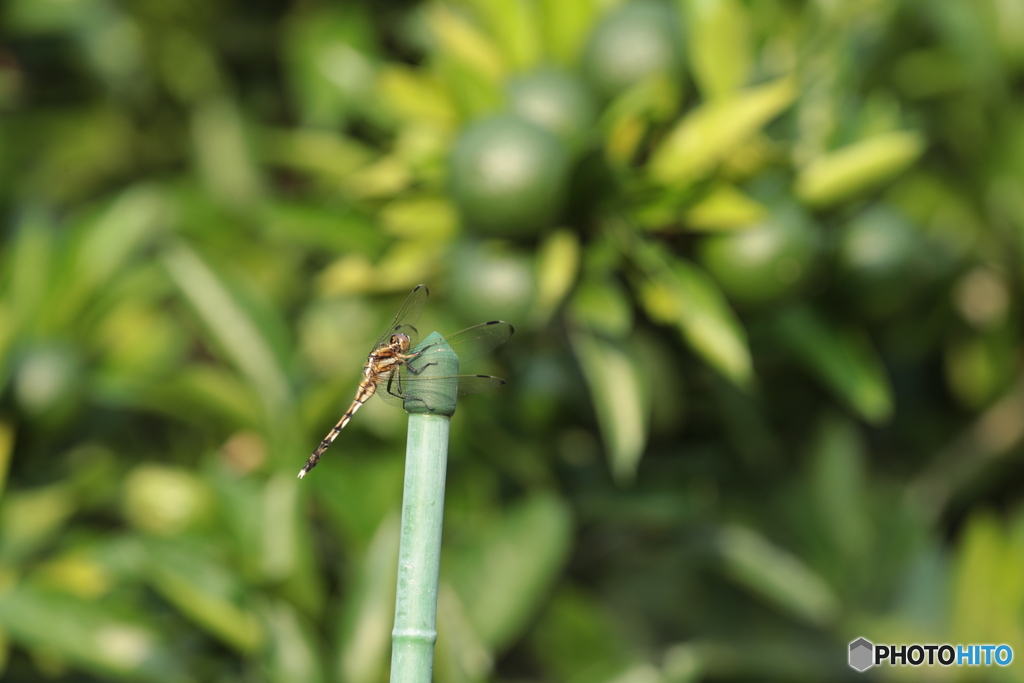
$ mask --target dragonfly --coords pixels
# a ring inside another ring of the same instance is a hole
[[[506,384],[504,379],[487,375],[419,376],[429,363],[429,352],[433,345],[413,352],[419,336],[416,326],[430,296],[427,286],[421,284],[414,288],[391,323],[383,332],[371,349],[363,369],[363,376],[353,401],[345,413],[312,453],[298,475],[301,479],[316,466],[324,452],[328,449],[359,408],[375,394],[391,405],[400,405],[409,400],[421,402],[431,411],[431,397],[449,392],[454,384],[457,396],[485,391]],[[509,339],[514,332],[514,327],[505,321],[491,321],[462,330],[444,339],[457,355],[461,364],[484,355]]]

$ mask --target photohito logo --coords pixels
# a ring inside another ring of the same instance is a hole
[[[1010,646],[1003,644],[999,645],[983,644],[958,645],[944,644],[876,645],[864,638],[858,638],[849,644],[849,665],[861,673],[872,666],[887,663],[891,666],[911,666],[930,665],[953,666],[1007,666],[1013,661],[1013,651]]]

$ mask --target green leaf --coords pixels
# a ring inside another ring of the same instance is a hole
[[[308,519],[303,513],[306,508],[300,504],[300,487],[296,487],[292,470],[297,461],[286,460],[286,472],[278,472],[268,479],[264,488],[261,509],[263,518],[259,526],[262,536],[260,566],[260,578],[278,583],[280,596],[306,615],[319,618],[325,610],[325,588]],[[307,445],[289,437],[278,441],[277,451],[302,454]]]
[[[796,617],[816,625],[825,625],[837,618],[840,606],[838,600],[827,584],[798,558],[773,544],[752,530],[739,527],[727,527],[722,529],[718,537],[718,548],[725,573],[736,581],[760,596]]]
[[[571,302],[571,308],[574,319],[588,330],[616,339],[622,339],[628,336],[633,329],[634,324],[632,305],[623,287],[610,277],[591,276],[584,279],[579,285],[573,295]]]
[[[837,563],[851,568],[848,574],[852,574],[864,564],[863,560],[869,555],[869,545],[871,541],[871,522],[868,516],[869,496],[862,441],[853,423],[847,419],[829,415],[821,424],[813,444],[808,483],[812,495],[816,513],[814,517],[841,560],[837,559]]]
[[[447,129],[452,127],[458,116],[449,91],[444,84],[424,73],[396,63],[391,63],[381,68],[378,87],[381,93],[383,102],[387,105],[399,116],[408,121],[424,122]]]
[[[261,192],[261,181],[252,157],[244,128],[243,115],[236,103],[224,97],[215,97],[207,100],[193,110],[192,129],[196,156],[202,176],[212,195],[227,206],[245,208],[257,202]]]
[[[651,179],[660,185],[675,185],[689,183],[706,175],[752,137],[793,102],[798,93],[795,83],[791,78],[783,78],[768,84],[751,88],[728,97],[701,105],[679,122],[652,154],[649,166]]]
[[[878,424],[888,421],[893,411],[892,390],[883,365],[866,337],[857,331],[836,329],[808,308],[793,308],[780,315],[776,321],[778,338],[795,359],[868,422]]]
[[[351,586],[342,615],[336,651],[338,656],[336,666],[341,679],[353,683],[373,683],[380,680],[386,668],[391,646],[391,627],[394,616],[397,573],[399,529],[399,515],[394,509],[380,523],[362,559]]]
[[[0,501],[2,501],[5,487],[7,480],[14,444],[15,436],[15,431],[13,425],[7,421],[0,421]]]
[[[129,382],[106,385],[106,399],[110,404],[148,408],[190,423],[204,423],[212,417],[231,425],[255,428],[263,426],[260,399],[246,385],[237,373],[227,368],[194,364],[182,368],[171,377],[161,382]]]
[[[539,326],[546,322],[561,304],[571,288],[578,274],[581,258],[581,246],[578,236],[573,231],[562,229],[550,233],[538,249],[535,265],[535,271],[537,280],[535,302],[531,310],[532,324]]]
[[[687,0],[688,16],[690,20],[689,41],[689,55],[695,78],[706,100],[720,99],[729,95],[744,85],[750,74],[753,61],[753,46],[751,40],[750,13],[738,0]]]
[[[489,81],[496,84],[506,71],[506,61],[488,37],[462,15],[455,12],[446,5],[438,3],[429,6],[427,12],[427,21],[437,41],[438,52]]]
[[[500,46],[505,61],[513,71],[525,71],[539,63],[542,56],[541,36],[539,28],[539,11],[536,0],[487,0],[482,2],[478,0],[472,4],[484,17],[490,32],[490,38]]]
[[[570,513],[564,502],[550,495],[536,495],[511,509],[504,518],[490,526],[477,545],[460,559],[453,561],[456,566],[448,580],[460,592],[469,617],[484,643],[494,649],[502,649],[518,638],[545,598],[547,590],[561,570],[570,550]]]
[[[375,98],[377,53],[369,8],[357,4],[345,3],[317,7],[305,6],[298,10],[286,24],[281,49],[286,63],[290,86],[304,123],[325,128],[335,126],[354,111],[371,117],[380,116],[382,108],[371,105]]]
[[[621,344],[609,341],[588,332],[579,331],[572,334],[570,338],[591,394],[613,475],[620,482],[632,481],[647,442],[648,402],[644,394],[639,370],[632,356]]]
[[[11,643],[7,631],[0,625],[0,676],[2,676],[5,671],[10,660],[11,650]]]
[[[63,319],[69,319],[95,295],[96,290],[107,286],[117,274],[125,270],[130,260],[144,247],[150,244],[165,231],[172,207],[164,192],[156,186],[145,184],[136,184],[119,193],[100,214],[79,228],[81,239],[73,253],[73,262],[68,276],[69,282],[60,288],[65,292],[59,303]]]
[[[387,237],[371,219],[351,206],[331,207],[312,206],[307,203],[295,203],[283,201],[268,201],[260,207],[260,220],[265,227],[267,236],[275,242],[300,245],[315,249],[324,249],[333,252],[357,253],[374,256],[382,252],[387,243]]]
[[[991,512],[983,510],[972,515],[965,525],[953,564],[950,601],[951,605],[950,621],[952,642],[989,643],[1007,643],[1018,649],[1024,642],[1024,631],[1019,616],[1024,606],[1024,585],[1019,581],[1020,568],[1024,562],[1024,538],[1019,533],[1011,537]],[[1018,527],[1021,516],[1018,512]]]
[[[651,126],[665,123],[676,114],[680,107],[683,96],[682,87],[677,80],[660,74],[647,77],[618,94],[606,108],[600,119],[599,126],[604,132],[605,155],[608,160],[623,167],[623,172],[633,173],[632,164]]]
[[[197,625],[227,645],[243,653],[253,652],[263,645],[265,635],[263,625],[254,613],[238,606],[232,598],[238,587],[239,582],[226,567],[217,563],[209,557],[209,549],[178,542],[151,542],[146,545],[149,558],[146,574],[154,589]]]
[[[15,562],[28,556],[52,540],[62,531],[69,518],[73,515],[77,508],[70,486],[57,484],[52,486],[10,491],[5,494],[0,512],[0,557],[6,562]]]
[[[384,198],[399,194],[409,186],[413,180],[412,170],[407,162],[395,154],[387,156],[382,156],[372,163],[360,169],[358,173],[351,174],[341,182],[341,186],[345,195],[354,199],[363,199]]]
[[[575,683],[585,681],[610,682],[634,660],[622,632],[629,627],[615,623],[615,619],[603,606],[600,601],[571,586],[563,586],[554,597],[537,626],[531,633],[531,647],[547,670],[554,672],[553,679]]]
[[[327,182],[336,182],[348,177],[377,158],[376,151],[356,140],[333,131],[314,129],[282,129],[267,127],[258,129],[258,152],[262,161],[316,175]],[[312,211],[313,207],[304,202],[300,205]]]
[[[700,268],[686,261],[676,260],[670,263],[653,249],[644,249],[639,253],[648,277],[640,285],[640,299],[649,316],[657,322],[676,326],[690,346],[710,364],[740,388],[748,388],[753,381],[752,362],[744,329],[715,284]]]
[[[5,300],[14,329],[23,335],[32,332],[39,332],[47,326],[49,308],[45,304],[52,276],[51,271],[56,260],[57,248],[52,220],[45,212],[34,208],[26,208],[23,212],[7,248],[4,271],[6,289]]]
[[[465,120],[474,120],[492,113],[504,104],[504,94],[502,90],[503,79],[494,77],[482,71],[477,64],[457,59],[450,55],[441,55],[436,58],[436,70],[450,92],[461,118]]]
[[[262,536],[264,482],[256,477],[239,477],[232,469],[224,468],[208,479],[217,497],[218,507],[222,515],[221,522],[223,531],[230,540],[230,550],[241,575],[248,581],[252,581],[261,576],[263,547]]]
[[[86,602],[63,595],[45,593],[22,585],[12,590],[0,592],[0,625],[9,635],[12,641],[38,654],[64,660],[100,675],[128,681],[147,681],[176,683],[187,680],[179,658],[173,656],[158,632],[140,618],[124,615],[114,616],[112,606],[96,602]]]
[[[277,415],[284,406],[290,403],[291,396],[286,374],[270,345],[268,338],[260,330],[251,314],[225,285],[221,278],[187,246],[179,243],[166,251],[163,259],[171,278],[228,356],[256,388],[260,394],[268,415]]]
[[[947,339],[944,360],[946,378],[949,388],[963,406],[973,409],[980,409],[1004,392],[1017,374],[1016,369],[1019,365],[1018,345],[1019,339],[1016,334],[1005,329],[978,334],[960,334]]]
[[[4,18],[10,30],[30,36],[34,34],[54,34],[77,29],[89,23],[103,7],[102,0],[87,0],[69,5],[58,0],[12,0],[5,8]]]
[[[924,151],[926,143],[920,134],[913,132],[890,132],[859,141],[815,159],[801,171],[796,184],[796,194],[807,204],[818,206],[831,205],[884,183],[913,164]]]
[[[262,504],[263,522],[261,526],[263,538],[262,567],[262,575],[272,581],[283,581],[295,573],[297,563],[304,555],[300,540],[299,524],[304,524],[304,520],[300,520],[298,500],[299,492],[290,475],[278,473],[268,479],[264,488]]]
[[[683,220],[688,228],[715,232],[736,230],[753,227],[769,214],[767,208],[732,186],[723,184],[714,187],[702,199],[683,214]]]
[[[457,221],[456,210],[449,201],[435,196],[425,197],[401,197],[391,202],[381,210],[380,221],[388,234],[401,238],[443,243],[449,241],[456,231]]]
[[[565,67],[576,67],[585,41],[597,15],[598,4],[589,0],[539,0],[542,22],[542,32],[549,56],[553,61]]]
[[[298,681],[313,683],[320,683],[328,679],[324,671],[319,651],[316,627],[296,610],[293,605],[281,600],[275,600],[265,607],[263,614],[269,632],[267,659],[267,668],[268,680],[278,683],[291,683]]]
[[[346,546],[361,553],[380,532],[380,526],[394,508],[402,502],[403,459],[395,457],[357,458],[338,457],[334,454],[335,461],[328,465],[323,461],[316,470],[317,476],[309,478],[317,493],[317,505],[322,506],[326,519],[331,522],[336,534],[343,539]],[[383,410],[392,415],[397,411],[377,400]],[[391,425],[400,429],[401,421]],[[360,412],[370,410],[374,407],[369,405]],[[319,429],[315,436],[321,436]],[[405,417],[399,412],[402,421]]]
[[[494,658],[492,651],[482,640],[482,635],[470,619],[467,606],[450,583],[442,580],[439,585],[437,611],[437,624],[438,636],[435,648],[435,670],[436,680],[451,683],[473,683],[487,679],[493,668]]]

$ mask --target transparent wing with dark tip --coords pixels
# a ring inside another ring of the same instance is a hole
[[[402,406],[407,399],[422,401],[430,410],[434,405],[446,402],[444,397],[450,395],[451,387],[455,384],[457,396],[478,393],[499,387],[505,384],[505,380],[497,377],[484,375],[468,375],[433,377],[420,377],[407,372],[394,374],[380,384],[376,393],[388,404]]]
[[[395,334],[404,334],[410,338],[410,347],[415,345],[418,339],[418,332],[415,326],[424,311],[429,295],[429,290],[426,285],[421,284],[415,287],[405,301],[392,322],[384,331],[372,348],[371,352],[390,340],[391,336]]]
[[[509,323],[502,321],[490,321],[459,331],[445,338],[446,342],[458,356],[461,365],[469,362],[485,355],[509,339],[514,332],[514,327]],[[422,367],[429,357],[432,347],[426,347],[411,362],[414,368]]]
[[[418,372],[429,364],[432,351],[442,346],[428,346],[417,351],[415,357],[407,361],[412,370],[402,365],[395,368],[380,384],[377,392],[385,402],[400,406],[409,398],[422,401],[429,407],[443,401],[440,397],[450,395],[452,384],[456,385],[456,396],[485,391],[506,384],[503,379],[486,375],[418,376]],[[484,355],[509,339],[514,332],[513,325],[503,321],[492,321],[467,328],[444,339],[459,358],[460,365]]]

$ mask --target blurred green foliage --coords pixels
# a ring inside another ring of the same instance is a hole
[[[1008,643],[1024,654],[1024,514],[1020,505],[1024,403],[1020,311],[1024,215],[1024,15],[1017,0],[818,0],[432,0],[420,4],[12,0],[0,4],[0,380],[0,667],[5,681],[381,681],[386,679],[394,588],[404,415],[370,402],[306,481],[293,474],[351,398],[369,345],[413,284],[428,281],[435,295],[422,332],[506,318],[520,330],[489,362],[510,386],[464,402],[454,420],[435,671],[436,681],[563,681],[824,680],[852,675],[845,662],[848,641]],[[1017,668],[969,671],[971,679],[1022,680]]]

